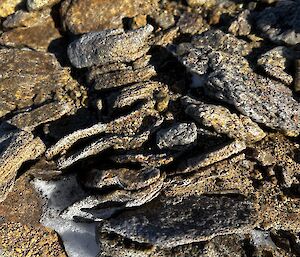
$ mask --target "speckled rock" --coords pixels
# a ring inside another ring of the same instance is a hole
[[[3,18],[4,18],[15,12],[16,10],[25,5],[25,0],[2,0],[0,4],[0,17]]]
[[[163,148],[172,149],[180,147],[187,146],[193,143],[197,138],[197,128],[195,124],[193,123],[177,123],[179,124],[174,124],[172,127],[168,128],[158,131],[156,139],[157,145],[160,149],[165,149]]]
[[[126,17],[133,17],[139,15],[145,15],[149,14],[155,10],[158,6],[158,0],[149,0],[141,2],[137,0],[131,1],[118,0],[113,2],[109,0],[81,0],[71,1],[67,0],[63,2],[62,10],[61,10],[63,21],[66,28],[75,34],[80,34],[88,32],[100,30],[122,28],[122,19]],[[83,14],[82,10],[86,10]]]
[[[283,84],[254,73],[246,59],[239,55],[231,53],[226,53],[222,51],[217,51],[209,47],[194,46],[189,44],[184,44],[178,47],[177,52],[182,62],[192,73],[198,75],[195,79],[200,87],[202,86],[206,94],[211,97],[222,101],[232,105],[240,112],[244,115],[259,123],[263,123],[267,126],[281,131],[287,135],[292,136],[297,136],[300,132],[300,121],[299,117],[300,105],[293,97],[293,92]]]
[[[22,131],[16,131],[3,136],[0,139],[0,182],[0,201],[4,201],[8,193],[12,189],[18,171],[22,164],[27,161],[36,159],[38,157],[43,154],[46,148],[42,140],[38,137],[34,138],[34,135],[30,133]]]
[[[48,228],[44,227],[40,225],[33,226],[29,225],[23,225],[20,223],[8,222],[10,223],[2,223],[0,226],[0,243],[4,256],[14,256],[18,257],[25,256],[38,256],[42,253],[43,255],[57,257],[65,257],[67,256],[63,248],[60,244],[57,234],[52,230]]]
[[[85,91],[70,75],[69,69],[61,67],[54,55],[46,53],[32,51],[28,50],[10,49],[4,49],[0,49],[0,61],[1,59],[0,72],[1,75],[0,80],[0,117],[19,109],[23,109],[43,104],[47,101],[55,100],[72,102],[78,107],[82,105],[86,95]],[[69,91],[73,91],[71,95]]]
[[[250,11],[248,10],[246,10],[239,14],[239,15],[235,21],[231,23],[230,28],[229,26],[228,31],[237,36],[245,36],[250,34],[252,27],[250,21]]]
[[[46,7],[50,7],[61,1],[59,0],[27,0],[27,7],[29,11],[38,10]]]
[[[7,21],[3,22],[6,28],[11,27],[16,27],[3,33],[0,38],[0,44],[13,47],[28,47],[28,48],[40,51],[47,51],[49,47],[54,41],[59,39],[61,36],[52,17],[50,16],[51,9],[46,9],[46,10],[32,14],[24,11],[20,11],[9,17]]]
[[[291,85],[293,81],[293,76],[286,72],[292,66],[294,57],[296,53],[293,52],[293,51],[286,47],[280,46],[278,46],[269,51],[264,54],[258,59],[257,64],[263,68],[266,73],[272,77],[277,79],[288,85]]]
[[[160,195],[152,201],[143,206],[143,208],[138,208],[134,210],[127,210],[116,217],[104,222],[99,232],[113,232],[136,242],[150,244],[166,248],[207,240],[215,236],[222,234],[230,234],[242,230],[245,232],[254,225],[255,210],[250,202],[226,196],[215,197],[207,196],[188,196],[180,201],[176,196],[171,197],[167,197]]]
[[[152,25],[147,25],[146,27],[132,31],[126,32],[120,29],[118,30],[107,30],[99,32],[88,33],[84,35],[79,39],[71,43],[68,48],[68,55],[71,62],[77,68],[89,67],[93,65],[102,65],[117,62],[128,62],[133,61],[144,55],[149,49],[147,41],[153,30]]]
[[[188,97],[184,97],[182,100],[183,104],[186,105],[185,112],[196,121],[208,127],[213,127],[215,131],[222,134],[226,134],[228,137],[244,141],[248,143],[259,141],[266,136],[265,132],[254,122],[248,117],[243,115],[239,115],[232,113],[226,108],[222,106],[213,105],[198,101]]]

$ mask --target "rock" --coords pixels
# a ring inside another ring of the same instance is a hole
[[[233,142],[225,144],[207,153],[203,153],[195,157],[188,158],[182,161],[175,173],[185,173],[194,171],[200,168],[206,167],[210,165],[220,161],[228,158],[234,154],[240,153],[242,151],[246,149],[246,144],[242,141],[233,141]]]
[[[261,32],[263,36],[267,38],[276,43],[282,44],[293,45],[300,43],[300,35],[297,28],[299,27],[300,23],[299,15],[300,15],[299,3],[294,1],[279,1],[274,7],[270,7],[266,8],[257,14],[255,18],[256,22],[256,26]]]
[[[8,16],[8,21],[3,22],[6,27],[17,27],[10,30],[6,31],[1,35],[0,39],[0,43],[7,46],[14,47],[28,47],[28,48],[40,51],[47,51],[49,47],[54,41],[59,39],[61,36],[57,28],[55,23],[50,14],[51,9],[47,9],[41,12],[38,12],[35,14],[28,13],[24,11],[20,11],[9,17]]]
[[[9,223],[2,223],[0,226],[0,236],[1,246],[4,255],[11,256],[37,256],[41,253],[45,254],[46,256],[65,257],[67,256],[62,245],[58,236],[54,231],[48,228],[38,225],[33,226],[31,225],[25,225],[21,223],[7,222]]]
[[[44,152],[46,147],[42,141],[39,137],[34,138],[33,134],[23,131],[16,131],[6,139],[2,141],[0,145],[0,178],[1,183],[0,186],[0,201],[4,200],[13,187],[17,172],[23,163],[29,160],[33,160],[40,156]]]
[[[171,27],[175,24],[175,20],[173,15],[172,13],[167,11],[168,10],[164,10],[158,13],[154,13],[154,15],[152,15],[154,20],[158,25],[160,27],[163,29],[167,29]]]
[[[188,5],[192,7],[202,6],[209,7],[214,6],[216,4],[216,0],[208,0],[210,1],[202,0],[187,0]]]
[[[196,13],[188,12],[184,12],[179,19],[176,25],[180,28],[179,29],[180,33],[187,34],[191,34],[193,35],[198,33],[199,34],[200,34],[208,30],[209,29],[209,25],[207,23],[200,14]]]
[[[189,98],[190,97],[185,97],[181,99],[186,106],[185,112],[196,121],[201,124],[208,127],[213,127],[215,131],[222,134],[226,134],[228,137],[239,140],[244,141],[247,143],[251,143],[259,141],[266,136],[265,132],[254,122],[246,116],[242,115],[238,115],[230,112],[226,107],[209,104]]]
[[[53,103],[46,104],[31,111],[18,114],[14,116],[14,117],[7,121],[7,123],[12,125],[20,129],[28,131],[32,131],[33,130],[38,126],[42,124],[57,120],[63,116],[67,114],[69,114],[74,110],[74,106],[70,103],[66,102],[68,103],[53,102]]]
[[[32,11],[41,9],[46,7],[50,7],[61,1],[59,0],[27,0],[27,7],[29,11]]]
[[[157,167],[171,163],[174,159],[174,155],[164,153],[160,154],[144,153],[145,152],[138,153],[140,152],[132,152],[134,153],[129,153],[121,155],[112,156],[111,159],[117,163],[138,163],[146,167]]]
[[[140,170],[127,169],[123,168],[124,169],[119,169],[99,170],[95,169],[88,173],[87,178],[84,184],[86,187],[93,188],[101,189],[106,187],[115,186],[120,187],[126,190],[137,190],[148,186],[156,181],[160,176],[160,171],[156,168],[144,168]]]
[[[165,195],[170,197],[175,195],[181,198],[191,194],[199,196],[204,195],[216,195],[237,194],[246,196],[250,196],[254,191],[251,174],[254,172],[254,163],[246,159],[244,154],[240,154],[229,159],[226,159],[207,167],[200,168],[196,170],[188,176],[184,177],[180,176],[180,175],[167,178],[165,182],[164,193]],[[167,173],[171,175],[173,173]]]
[[[80,68],[89,67],[95,65],[103,65],[118,62],[128,62],[136,60],[145,54],[149,49],[147,41],[153,30],[152,25],[148,25],[143,28],[127,32],[120,29],[116,30],[104,30],[106,31],[88,33],[84,35],[77,40],[71,43],[68,48],[68,56],[73,66]]]
[[[47,101],[53,100],[57,100],[65,102],[68,101],[72,102],[78,107],[84,105],[81,103],[85,100],[86,94],[85,89],[81,88],[77,82],[71,78],[69,69],[61,67],[54,56],[51,54],[27,50],[11,49],[4,49],[0,49],[0,58],[1,62],[0,69],[0,117],[19,109],[24,109],[43,104]],[[72,94],[69,93],[73,90]]]
[[[139,100],[155,98],[155,91],[158,95],[161,90],[163,92],[168,90],[167,86],[161,83],[152,81],[148,81],[150,82],[138,83],[124,88],[115,93],[111,94],[108,100],[109,104],[114,108],[123,108],[123,107],[132,105],[134,103]]]
[[[235,35],[236,36],[245,36],[250,34],[252,28],[249,18],[250,20],[250,11],[248,10],[244,10],[246,11],[241,12],[235,21],[233,21],[228,29],[228,31]]]
[[[158,131],[156,139],[157,146],[161,149],[167,148],[168,149],[176,149],[176,148],[190,145],[196,141],[197,137],[197,128],[195,124],[193,123],[177,123],[179,124],[174,124],[172,127],[168,128]]]
[[[221,51],[216,51],[209,47],[194,47],[188,44],[179,45],[178,53],[182,62],[190,71],[198,76],[199,86],[203,86],[206,95],[232,105],[240,112],[254,121],[265,125],[273,129],[279,130],[289,136],[297,136],[300,132],[300,122],[299,118],[300,104],[293,97],[292,91],[283,84],[264,77],[253,72],[246,59],[233,53],[229,54]]]
[[[119,0],[112,2],[108,0],[79,0],[75,1],[64,1],[61,11],[63,22],[66,28],[75,34],[80,34],[95,31],[110,29],[123,28],[123,18],[130,17],[134,17],[138,15],[144,15],[151,14],[158,6],[158,0],[149,0],[145,1],[141,4],[138,0],[129,1]],[[83,14],[82,10],[86,10]]]
[[[64,211],[63,216],[66,218],[71,219],[75,218],[77,220],[82,221],[100,221],[109,218],[115,214],[125,209],[134,207],[141,206],[146,203],[151,201],[158,196],[164,185],[165,174],[161,174],[161,176],[153,183],[148,186],[138,190],[116,190],[100,195],[91,195],[81,200],[76,202]]]
[[[99,228],[99,233],[115,233],[136,242],[154,245],[163,248],[167,248],[208,240],[218,235],[231,234],[240,231],[245,232],[254,226],[255,212],[253,206],[250,202],[231,197],[225,196],[212,197],[210,196],[188,196],[180,200],[175,196],[166,197],[162,194],[142,207],[134,210],[128,210],[104,222],[102,227]]]
[[[93,80],[94,88],[97,90],[102,90],[116,88],[129,84],[141,82],[149,80],[156,75],[156,72],[154,66],[150,65],[143,68],[134,70],[130,69],[123,70],[110,72],[105,74],[102,74],[94,76],[90,73],[89,78],[92,82]]]
[[[257,62],[258,65],[262,67],[267,74],[274,78],[275,78],[288,85],[291,85],[293,81],[293,77],[289,74],[287,73],[288,67],[289,69],[292,65],[294,57],[293,57],[295,53],[294,53],[289,49],[285,47],[281,46],[279,46],[274,48],[262,55],[260,57]]]
[[[2,0],[0,4],[0,18],[4,18],[10,15],[11,14],[13,14],[16,10],[21,8],[25,4],[25,0]]]

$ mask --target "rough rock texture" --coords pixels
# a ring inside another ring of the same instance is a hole
[[[215,198],[208,196],[190,196],[178,202],[177,196],[165,198],[161,195],[151,202],[134,211],[128,210],[117,217],[111,219],[103,224],[100,231],[117,233],[139,243],[144,243],[153,244],[164,247],[172,247],[185,244],[209,239],[216,235],[230,233],[240,230],[246,231],[249,227],[253,226],[253,220],[254,211],[251,203],[232,198],[225,196]],[[191,218],[197,216],[197,221]]]
[[[86,33],[88,32],[100,30],[122,28],[122,19],[125,17],[133,17],[138,15],[141,16],[149,14],[155,10],[158,6],[158,0],[151,0],[143,1],[143,5],[139,0],[128,1],[120,0],[115,1],[105,0],[82,0],[70,1],[68,0],[63,2],[62,10],[61,11],[65,26],[67,28],[73,33],[76,34]],[[83,14],[82,10],[86,10]]]
[[[0,151],[1,149],[0,158],[0,178],[1,183],[0,188],[0,201],[3,201],[6,197],[8,192],[12,189],[17,172],[23,163],[29,160],[34,160],[39,156],[44,153],[46,147],[39,137],[34,138],[33,134],[26,132],[22,131],[18,131],[4,139],[6,135],[2,136],[1,140]]]
[[[59,0],[27,0],[27,7],[29,11],[38,10],[43,8],[52,6],[57,3],[61,1]]]
[[[211,47],[196,46],[187,44],[183,44],[178,48],[177,52],[182,62],[190,71],[198,76],[196,79],[200,81],[199,86],[202,86],[206,94],[234,106],[239,112],[257,122],[281,131],[290,136],[298,136],[300,132],[300,122],[299,118],[300,104],[294,99],[291,91],[283,84],[264,77],[253,72],[246,59],[239,55],[225,52],[227,50],[218,51]]]
[[[158,131],[156,140],[157,142],[157,146],[161,149],[166,148],[170,149],[183,146],[186,146],[193,143],[197,138],[197,128],[195,124],[193,123],[187,124],[189,123],[180,123],[172,126],[173,127],[168,128]]]
[[[24,5],[25,1],[26,0],[2,0],[0,4],[0,17],[3,18],[4,18],[13,13],[23,5]]]
[[[182,99],[183,104],[187,106],[185,112],[190,116],[196,121],[205,126],[209,127],[213,127],[215,131],[222,134],[226,134],[228,137],[244,141],[248,143],[259,141],[266,136],[265,132],[254,122],[246,116],[242,115],[239,116],[230,112],[229,110],[222,106],[218,106],[204,103],[193,99],[188,97]]]
[[[43,11],[35,14],[20,11],[7,18],[9,20],[5,23],[6,28],[11,27],[16,27],[3,33],[0,38],[0,44],[8,46],[19,47],[28,47],[28,48],[40,51],[45,51],[54,44],[55,40],[57,41],[61,36],[57,28],[53,19],[50,14],[51,9],[47,9]],[[32,24],[32,17],[37,20]]]
[[[4,49],[0,49],[0,57],[1,61],[0,70],[1,75],[0,80],[0,104],[1,108],[0,113],[0,117],[1,117],[15,110],[28,108],[37,105],[41,105],[47,101],[53,100],[68,101],[74,102],[78,107],[85,98],[85,92],[79,85],[70,75],[70,71],[66,68],[62,68],[56,59],[54,55],[46,53],[36,52],[28,50],[8,49],[2,48]],[[73,92],[68,96],[69,91]]]
[[[147,40],[153,30],[152,26],[149,25],[143,28],[125,33],[121,30],[109,30],[98,32],[94,32],[86,34],[76,41],[69,45],[68,50],[68,55],[71,62],[77,68],[89,67],[93,65],[101,65],[116,62],[128,62],[133,61],[144,55],[149,49],[147,45]]]

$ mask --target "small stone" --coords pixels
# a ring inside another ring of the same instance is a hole
[[[147,41],[153,30],[152,25],[148,25],[143,28],[127,32],[122,31],[121,29],[117,30],[109,30],[98,32],[89,33],[84,35],[79,39],[71,43],[68,48],[68,55],[71,62],[75,67],[80,68],[89,67],[95,65],[102,65],[117,62],[128,62],[136,60],[145,54],[150,49],[147,45]]]
[[[73,33],[76,34],[80,34],[95,31],[99,31],[107,29],[123,28],[123,18],[126,18],[150,14],[158,8],[158,0],[148,0],[141,2],[138,0],[117,0],[113,1],[107,0],[78,0],[76,1],[64,1],[61,10],[61,14],[65,27]],[[85,9],[85,13],[81,11]]]
[[[29,11],[38,10],[46,7],[50,7],[54,5],[59,2],[61,1],[59,0],[27,0],[27,7]]]
[[[197,138],[197,128],[195,124],[193,123],[178,123],[169,128],[161,130],[157,133],[156,142],[157,142],[157,146],[161,149],[174,149],[180,147],[187,146],[195,142]]]
[[[200,14],[196,13],[189,12],[185,12],[179,19],[176,25],[179,27],[179,31],[183,34],[189,34],[193,35],[196,34],[200,34],[208,30],[209,29],[209,25],[207,23]]]
[[[201,6],[210,7],[215,5],[216,4],[216,0],[207,0],[209,1],[205,0],[187,0],[188,5],[192,7],[196,7]]]

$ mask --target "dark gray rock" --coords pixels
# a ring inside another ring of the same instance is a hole
[[[141,243],[148,243],[157,246],[167,248],[201,241],[205,241],[221,234],[231,234],[240,231],[245,232],[254,225],[255,212],[251,202],[232,197],[224,196],[217,197],[203,196],[188,196],[183,199],[173,196],[166,197],[162,194],[155,199],[141,208],[133,210],[127,210],[116,217],[104,222],[101,231],[106,232],[113,232],[134,241]]]

